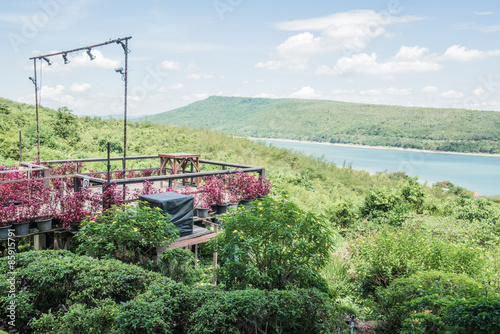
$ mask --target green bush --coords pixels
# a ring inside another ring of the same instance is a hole
[[[332,305],[328,296],[314,289],[282,290],[273,290],[269,291],[253,289],[228,291],[223,291],[212,289],[208,290],[204,289],[190,294],[190,298],[198,300],[202,304],[195,305],[193,310],[190,314],[187,332],[194,333],[288,333],[330,333],[337,332],[347,329],[343,322],[343,312]]]
[[[117,315],[120,311],[120,307],[113,301],[109,299],[104,299],[98,303],[97,307],[88,307],[82,304],[75,304],[69,307],[68,312],[59,311],[56,315],[52,313],[44,313],[40,318],[31,320],[29,325],[37,333],[45,333],[49,334],[54,333],[80,334],[95,333],[109,333],[114,327]]]
[[[458,300],[447,308],[444,318],[444,322],[449,326],[451,333],[462,334],[482,334],[487,333],[489,334],[500,333],[500,295],[486,297],[478,296],[464,300]]]
[[[261,201],[256,201],[247,209],[239,208],[237,212],[223,218],[223,233],[218,234],[216,243],[221,265],[218,274],[219,279],[230,289],[243,289],[249,287],[267,289],[285,289],[293,287],[317,287],[326,291],[327,287],[326,282],[318,273],[326,264],[332,244],[332,234],[325,223],[323,218],[299,209],[294,203],[285,199],[277,201],[270,198],[266,198]]]
[[[186,284],[192,284],[196,277],[196,270],[194,269],[195,261],[193,252],[188,249],[176,248],[175,249],[167,250],[160,254],[157,259],[160,272],[164,275],[177,282],[182,282]]]
[[[159,208],[151,208],[140,202],[139,206],[126,205],[114,206],[102,213],[98,212],[95,216],[82,221],[81,226],[76,238],[79,243],[78,252],[90,254],[99,258],[116,258],[126,262],[138,263],[147,267],[152,264],[152,259],[156,254],[156,247],[170,244],[178,236],[178,232],[170,221],[170,217],[164,215]]]
[[[123,263],[117,260],[100,260],[84,256],[79,256],[67,251],[47,251],[19,253],[16,258],[16,287],[18,292],[16,296],[16,326],[20,328],[25,326],[30,319],[50,310],[54,310],[62,305],[82,304],[89,308],[97,307],[103,300],[108,298],[117,303],[126,302],[147,290],[148,286],[154,282],[160,282],[167,280],[159,274],[146,271],[139,267]],[[1,258],[0,263],[0,284],[6,285],[8,268],[7,258]],[[5,293],[0,298],[1,316],[5,319],[6,308],[10,300]]]
[[[386,323],[384,330],[388,333],[396,333],[402,326],[410,333],[440,333],[443,328],[450,328],[452,322],[443,318],[443,314],[458,301],[465,299],[485,297],[496,293],[493,289],[478,282],[466,275],[449,273],[437,271],[419,273],[406,278],[395,279],[386,289],[378,288],[376,293],[377,309],[381,317]]]
[[[376,286],[387,287],[394,279],[411,275],[417,272],[433,270],[440,270],[455,273],[463,273],[471,275],[477,275],[483,267],[484,263],[483,255],[480,249],[472,243],[459,245],[440,238],[435,238],[423,231],[417,226],[408,224],[405,228],[398,229],[387,226],[371,232],[366,235],[358,234],[348,245],[353,265],[356,270],[356,276],[365,293],[372,293]]]

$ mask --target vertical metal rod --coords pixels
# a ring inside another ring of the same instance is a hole
[[[36,160],[39,165],[40,162],[40,145],[39,124],[39,109],[38,100],[39,102],[38,95],[37,77],[36,62],[36,58],[33,59],[34,63],[34,71],[35,99],[36,115],[37,133],[37,141],[38,155]]]
[[[20,162],[22,162],[22,134],[20,130],[19,133],[19,148],[20,158]]]
[[[126,39],[125,42],[125,46],[124,50],[125,56],[125,65],[124,83],[125,81],[124,88],[124,145],[123,166],[124,176],[125,178],[126,162],[127,138],[127,100],[128,78],[128,39]]]
[[[110,142],[108,142],[107,145],[107,183],[106,187],[110,185],[111,175],[111,171],[110,154]]]

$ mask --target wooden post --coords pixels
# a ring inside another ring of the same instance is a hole
[[[36,234],[38,235],[34,235],[34,246],[35,250],[45,250],[46,248],[46,234]]]
[[[217,252],[214,252],[213,255],[213,271],[214,269],[213,276],[213,285],[217,285],[217,279],[216,275],[217,265]],[[214,230],[215,234],[218,234],[218,224],[214,225]]]
[[[50,172],[49,168],[46,168],[42,170],[43,176],[43,182],[45,187],[48,188],[50,185],[50,179],[49,181]]]

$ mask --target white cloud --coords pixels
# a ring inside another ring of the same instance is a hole
[[[255,95],[252,97],[259,98],[270,98],[275,99],[280,97],[278,96],[273,94],[265,93],[262,93]]]
[[[452,99],[464,98],[464,94],[463,93],[452,90],[451,90],[444,92],[439,95],[443,97],[445,98]]]
[[[183,88],[185,86],[181,83],[178,83],[169,87],[168,88],[172,90],[175,90]]]
[[[494,13],[495,12],[487,11],[484,11],[480,12],[474,12],[474,14],[479,15],[493,15]]]
[[[473,95],[478,96],[483,96],[487,94],[488,94],[488,90],[487,92],[483,87],[479,87],[475,89],[472,92]]]
[[[114,69],[120,66],[120,60],[115,60],[108,58],[104,57],[101,50],[91,50],[91,54],[95,56],[95,59],[91,61],[86,51],[85,51],[78,55],[72,58],[69,56],[70,64],[66,65],[69,67],[85,67],[107,69]]]
[[[186,101],[192,102],[206,99],[211,95],[208,93],[202,92],[204,93],[195,93],[188,95],[183,96],[182,99]]]
[[[180,69],[180,64],[174,61],[170,61],[166,60],[161,62],[161,67],[163,70],[174,71],[175,71]]]
[[[311,58],[315,55],[326,52],[360,50],[365,49],[370,41],[380,36],[390,37],[385,27],[391,24],[410,22],[423,19],[415,16],[396,17],[388,13],[376,12],[372,10],[357,10],[346,12],[341,12],[322,17],[309,19],[279,22],[275,25],[277,29],[289,31],[302,31],[290,37],[276,48],[278,59],[257,63],[254,67],[272,70],[283,68],[295,70],[301,70],[306,69]]]
[[[439,89],[437,87],[433,86],[426,86],[422,89],[422,93],[423,92],[427,94],[437,94],[439,93]]]
[[[188,79],[196,80],[205,79],[216,79],[214,78],[224,79],[224,76],[220,75],[216,75],[209,73],[202,72],[198,67],[198,66],[192,63],[188,65],[188,72],[189,74],[185,77]]]
[[[160,87],[158,90],[158,92],[165,92],[169,91],[182,89],[185,86],[181,83],[177,83],[177,84],[166,87]]]
[[[316,93],[316,90],[309,86],[305,86],[300,89],[299,90],[294,92],[289,95],[290,98],[313,99],[318,98],[322,95]]]
[[[465,61],[477,60],[495,56],[500,56],[500,49],[488,51],[482,51],[475,49],[468,49],[465,47],[457,45],[453,45],[446,50],[442,57],[442,58],[446,60]]]
[[[77,92],[84,92],[90,89],[91,87],[92,86],[88,83],[73,83],[70,88],[70,91]]]
[[[325,66],[321,66],[316,70],[316,74],[321,75],[334,75],[355,74],[370,75],[385,76],[397,74],[412,73],[420,73],[440,70],[442,66],[431,59],[425,59],[421,60],[417,59],[409,60],[401,60],[399,61],[393,60],[385,62],[377,62],[377,55],[374,53],[369,54],[364,53],[360,54],[357,54],[350,57],[343,57],[337,61],[336,65],[332,68]]]
[[[411,47],[402,45],[395,57],[396,60],[413,60],[422,58],[425,54],[429,52],[429,49],[424,47],[415,46]]]

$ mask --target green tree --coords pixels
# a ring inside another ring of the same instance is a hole
[[[239,208],[237,212],[225,217],[223,221],[224,232],[219,234],[217,238],[217,249],[221,258],[221,267],[219,271],[219,278],[229,289],[237,289],[250,287],[261,289],[282,289],[315,287],[326,291],[326,281],[318,274],[325,265],[332,245],[332,234],[325,223],[325,219],[299,209],[297,205],[286,199],[276,200],[267,197],[261,201],[254,201],[248,209]]]

